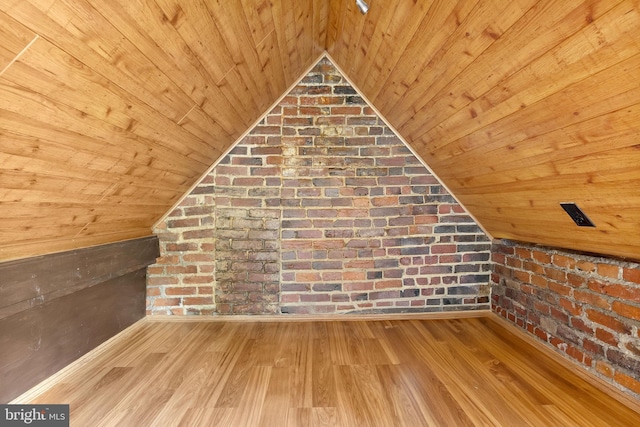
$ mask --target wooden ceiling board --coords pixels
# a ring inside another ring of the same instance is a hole
[[[181,168],[174,163],[157,161],[155,153],[158,151],[148,147],[140,146],[138,150],[134,149],[126,151],[119,148],[122,143],[136,149],[136,141],[126,139],[105,141],[59,128],[54,128],[36,120],[4,110],[0,116],[0,147],[14,150],[18,144],[27,150],[17,156],[28,157],[27,153],[31,152],[31,157],[51,148],[52,157],[46,157],[49,161],[75,164],[77,161],[87,169],[111,172],[120,179],[134,176],[141,177],[149,185],[159,181],[166,182],[170,185],[184,185],[193,174],[192,169]]]
[[[313,22],[313,37],[315,54],[320,55],[325,51],[326,45],[326,39],[327,35],[330,3],[330,1],[314,1],[312,14]]]
[[[352,66],[346,71],[348,75],[358,75],[364,73],[370,73],[367,80],[368,86],[359,88],[366,93],[377,90],[386,79],[391,71],[396,65],[408,44],[412,40],[428,12],[434,5],[432,1],[420,1],[418,2],[397,2],[384,8],[378,6],[371,9],[371,19],[375,20],[375,25],[366,25],[365,29],[369,30],[360,37],[357,43],[349,47],[350,55],[352,59]],[[364,58],[369,56],[376,59],[372,68]],[[376,17],[377,9],[381,10],[380,17]],[[394,13],[383,13],[388,9]]]
[[[3,40],[0,44],[0,76],[4,72],[21,52],[35,39],[36,35],[18,22],[3,13],[0,13],[0,40]]]
[[[0,259],[9,259],[110,242],[150,234],[152,225],[267,111],[325,50],[368,99],[493,236],[640,259],[640,180],[637,136],[640,132],[640,14],[637,0],[419,0],[411,2],[369,1],[369,14],[362,15],[352,0],[113,0],[7,0],[0,5],[0,215],[11,219],[0,230]],[[596,223],[596,229],[577,229],[558,204],[566,201],[576,201]]]
[[[288,42],[287,33],[291,31],[286,28],[284,23],[291,19],[290,15],[285,16],[285,10],[283,7],[282,2],[272,2],[272,15],[274,22],[274,31],[277,42],[277,52],[272,60],[277,61],[281,64],[282,76],[285,80],[290,78],[295,79],[293,75],[297,65],[297,59],[295,45]]]
[[[101,184],[101,192],[87,192],[76,188],[76,192],[68,195],[63,192],[68,191],[63,184],[58,192],[54,192],[48,187],[41,193],[37,194],[37,200],[49,199],[47,200],[70,201],[79,196],[90,195],[103,198],[106,191],[112,190],[118,185],[140,190],[149,196],[142,195],[138,202],[144,201],[153,205],[164,206],[155,200],[151,193],[158,192],[164,192],[164,197],[168,196],[175,197],[177,187],[184,183],[177,182],[173,185],[160,181],[161,177],[156,181],[151,182],[146,178],[127,175],[126,170],[119,173],[91,170],[71,161],[55,161],[55,153],[51,150],[39,150],[34,153],[21,153],[14,149],[17,145],[1,144],[0,167],[8,169],[5,165],[10,165],[12,169],[5,172],[0,180],[5,184],[2,189],[22,189],[37,192],[36,184],[49,186],[55,179],[66,180],[72,179],[75,186],[86,183],[88,189]],[[30,181],[18,181],[19,186],[11,186],[4,180],[12,175],[25,176],[32,173]],[[14,192],[13,197],[16,199],[7,198],[3,200],[9,201],[29,201],[29,193],[25,191],[21,193]],[[19,138],[12,138],[12,142],[28,147],[30,142]],[[38,182],[39,176],[45,176],[44,182]],[[45,190],[51,191],[51,195],[47,197]],[[90,203],[95,203],[101,201],[93,199]],[[19,155],[21,159],[16,159]]]
[[[343,10],[346,4],[347,0],[329,0],[330,5],[328,15],[327,27],[325,39],[325,49],[328,51],[335,51],[334,48],[336,42],[340,36],[343,26],[344,15]]]
[[[300,52],[298,49],[296,37],[298,33],[300,24],[296,24],[295,20],[296,14],[293,4],[296,0],[284,0],[286,1],[274,2],[274,18],[278,19],[280,23],[276,31],[279,42],[281,57],[288,59],[290,66],[287,68],[291,71],[295,70],[299,65],[301,61]],[[291,25],[284,25],[288,22]]]
[[[261,78],[260,73],[254,72],[262,69],[242,8],[233,2],[229,2],[222,0],[213,0],[207,5],[222,35],[223,39],[231,54],[235,65],[235,69],[244,83],[231,89],[242,89],[244,94],[241,98],[250,101],[248,114],[253,110],[255,117],[262,113],[267,106],[266,98],[254,95],[268,92],[271,98],[276,99],[281,93],[275,94],[271,78]]]
[[[212,74],[199,62],[198,58],[174,26],[182,19],[180,14],[170,19],[154,1],[137,2],[123,1],[111,1],[107,2],[91,0],[91,5],[154,64],[191,99],[190,108],[182,118],[188,115],[196,105],[203,106],[207,100],[216,102],[207,102],[205,107],[210,116],[204,120],[217,127],[216,133],[212,134],[209,139],[233,141],[239,134],[239,129],[250,124],[243,119],[243,112],[236,111],[236,102],[224,94],[217,85],[210,83],[219,81],[220,77]],[[186,80],[183,76],[190,76]]]
[[[502,120],[517,111],[529,107],[535,108],[536,103],[566,88],[618,63],[637,52],[638,42],[629,37],[638,26],[637,18],[627,14],[627,8],[617,7],[602,16],[602,20],[616,19],[621,30],[610,33],[610,38],[599,45],[595,45],[589,41],[589,37],[597,33],[605,36],[597,25],[589,25],[525,67],[499,84],[464,108],[451,115],[444,121],[438,124],[434,123],[431,129],[412,118],[403,127],[405,134],[414,140],[421,140],[427,145],[433,140],[443,145],[462,137],[473,133],[497,120]],[[602,45],[610,42],[609,48]]]
[[[412,139],[433,122],[418,121],[417,116],[423,114],[433,114],[426,103],[440,95],[452,93],[446,91],[451,82],[464,78],[464,72],[488,50],[501,36],[508,29],[523,16],[535,1],[530,1],[522,8],[516,3],[510,3],[505,7],[495,4],[480,1],[456,30],[430,61],[427,67],[428,72],[421,75],[404,97],[399,99],[396,108],[398,112],[398,118],[403,124],[401,129],[397,129],[407,138]],[[462,97],[469,97],[463,91]],[[500,16],[500,20],[496,20],[496,16]]]
[[[341,7],[341,13],[330,13],[327,49],[340,67],[371,102],[492,235],[577,250],[640,259],[640,199],[640,163],[638,106],[640,102],[640,39],[639,2],[620,0],[567,1],[525,0],[517,2],[485,1],[424,1],[400,30],[391,32],[389,23],[403,14],[396,5],[383,5],[372,0],[368,16],[351,10],[350,2],[334,0],[332,7]],[[594,229],[577,228],[558,203],[575,201],[598,226]],[[396,50],[392,55],[373,45],[372,38],[382,39]],[[371,25],[382,25],[387,31],[378,28],[369,36]]]
[[[0,73],[0,214],[11,222],[0,230],[0,259],[23,257],[151,234],[152,226],[243,133],[315,62],[324,50],[329,9],[323,0],[273,2],[268,0],[196,1],[159,0],[119,1],[77,0],[20,0],[0,3]]]
[[[430,123],[439,124],[453,114],[462,110],[474,101],[534,60],[548,51],[552,47],[577,32],[586,25],[584,14],[588,11],[583,1],[570,2],[551,2],[545,5],[537,4],[528,10],[526,15],[516,23],[488,48],[455,79],[421,108],[425,111],[430,111],[432,115]],[[597,16],[607,10],[611,3],[603,1],[598,4],[602,9],[590,9],[591,17]],[[464,110],[466,119],[469,110]],[[504,48],[508,44],[510,48]]]
[[[173,152],[170,148],[163,147],[158,141],[154,146],[152,137],[139,136],[131,132],[132,128],[127,130],[89,115],[84,112],[75,109],[22,87],[12,84],[0,77],[0,109],[15,113],[29,118],[43,120],[43,128],[64,129],[79,134],[104,141],[112,141],[113,143],[106,142],[102,144],[102,150],[108,149],[112,152],[122,150],[135,150],[138,146],[140,151],[144,153],[146,147],[151,147],[152,154],[147,164],[140,166],[150,166],[157,160],[171,164],[180,159],[184,165],[185,173],[194,177],[198,175],[192,169],[205,166],[204,158],[198,153],[185,146],[177,146]],[[146,126],[131,126],[142,133],[148,133]],[[178,149],[186,153],[181,159],[178,155]],[[72,150],[67,156],[73,156]]]
[[[164,147],[171,147],[171,157],[180,154],[207,165],[211,157],[220,155],[223,151],[182,129],[178,124],[159,114],[140,101],[128,95],[117,87],[109,85],[109,81],[85,68],[68,55],[40,38],[4,74],[1,78],[41,97],[45,97],[57,109],[68,111],[71,116],[79,114],[84,118],[90,117],[100,122],[94,126],[101,129],[103,123],[113,126],[116,133],[129,133],[151,141],[157,141]],[[225,132],[221,131],[210,134],[209,138],[229,138]],[[77,64],[78,72],[69,73],[69,64]],[[80,130],[83,134],[91,132]]]
[[[477,132],[459,139],[455,146],[446,145],[439,149],[432,145],[429,154],[444,165],[454,164],[459,161],[465,161],[482,151],[486,155],[500,155],[510,151],[526,149],[530,140],[535,140],[536,150],[531,154],[538,155],[553,151],[557,155],[566,155],[565,149],[583,145],[591,141],[605,142],[607,132],[612,136],[626,132],[633,123],[625,117],[631,113],[640,96],[640,90],[633,72],[640,67],[640,57],[636,55],[627,61],[571,86],[560,93],[555,94],[528,108],[519,110],[508,117],[510,126],[504,126],[502,121],[497,121]],[[487,165],[477,165],[479,173],[485,169],[495,170],[503,165]],[[609,128],[608,123],[612,121],[617,123],[616,128]],[[616,80],[616,84],[613,88],[605,83]],[[517,163],[523,159],[521,155],[513,162]],[[461,170],[459,176],[464,176],[467,172]],[[563,115],[562,111],[570,111]]]
[[[182,79],[175,82],[160,69],[168,67],[170,63],[163,50],[158,48],[152,52],[145,53],[124,35],[86,1],[80,0],[67,0],[57,1],[48,9],[34,0],[35,7],[27,11],[30,1],[11,11],[13,13],[23,12],[29,16],[25,24],[58,47],[126,90],[138,97],[169,118],[177,121],[193,107],[194,101],[187,95],[195,87],[191,80]],[[36,16],[39,11],[45,16]]]
[[[459,183],[461,187],[478,187],[485,183],[489,186],[497,184],[512,182],[517,175],[520,182],[527,180],[528,175],[537,179],[550,176],[580,174],[588,180],[590,172],[597,171],[599,164],[605,163],[616,169],[634,165],[637,160],[635,156],[640,147],[636,139],[640,131],[640,105],[635,105],[615,112],[604,117],[598,117],[511,145],[503,146],[491,151],[492,156],[505,157],[515,150],[520,151],[520,155],[513,162],[497,164],[490,166],[482,164],[472,170],[466,170],[454,175],[450,173],[444,175]],[[546,169],[550,172],[541,176],[538,171]],[[614,121],[618,127],[612,128],[608,125]]]
[[[354,59],[355,50],[358,41],[362,39],[361,36],[367,18],[361,15],[355,3],[351,1],[342,1],[338,13],[340,19],[336,26],[341,37],[335,40],[332,45],[328,50],[330,54],[334,54],[339,57],[333,59],[343,64],[348,68]],[[391,5],[390,8],[395,8],[395,5]]]
[[[414,37],[412,38],[393,69],[389,70],[385,79],[375,87],[371,91],[367,96],[376,100],[376,107],[380,110],[394,109],[399,100],[410,90],[412,85],[432,62],[435,54],[437,53],[474,8],[478,1],[468,1],[448,2],[436,1],[423,19]]]

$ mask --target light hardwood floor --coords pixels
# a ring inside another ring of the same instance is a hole
[[[142,321],[135,325],[87,361],[72,368],[31,403],[67,403],[71,405],[71,426],[174,426],[297,426],[316,425],[337,426],[640,426],[640,415],[618,402],[513,333],[493,317],[449,320],[409,320],[296,322]]]

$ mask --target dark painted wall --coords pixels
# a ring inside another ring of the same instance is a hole
[[[145,312],[146,267],[154,262],[159,253],[157,237],[149,237],[95,247],[7,262],[0,264],[0,403],[9,401],[67,365],[143,317]]]

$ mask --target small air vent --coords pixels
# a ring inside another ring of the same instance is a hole
[[[575,203],[560,203],[561,206],[578,226],[585,227],[595,227],[595,225],[585,214]]]

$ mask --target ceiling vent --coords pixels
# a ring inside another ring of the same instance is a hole
[[[595,227],[595,225],[584,213],[575,203],[560,203],[561,206],[578,226],[585,227]]]

